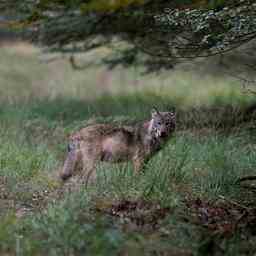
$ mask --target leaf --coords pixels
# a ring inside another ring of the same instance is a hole
[[[124,8],[129,6],[133,4],[140,5],[144,3],[144,0],[95,0],[87,4],[82,4],[81,7],[81,11],[84,13],[91,11],[108,12],[115,11],[121,8]]]

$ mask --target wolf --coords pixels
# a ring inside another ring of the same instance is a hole
[[[175,130],[176,124],[176,115],[174,111],[160,112],[155,108],[151,112],[151,119],[137,124],[133,126],[120,126],[113,124],[92,124],[72,134],[69,139],[67,156],[60,174],[62,181],[65,181],[73,175],[74,175],[76,169],[81,169],[82,179],[85,184],[88,184],[89,180],[95,180],[96,176],[96,164],[102,161],[114,163],[129,161],[131,161],[135,172],[138,173],[144,168],[149,159],[163,147],[169,139]]]

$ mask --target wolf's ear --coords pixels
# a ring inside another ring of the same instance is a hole
[[[172,112],[169,112],[169,117],[170,115],[173,119],[174,118],[176,117],[176,113],[174,111],[170,111]]]
[[[156,107],[153,107],[152,111],[151,109],[151,114],[152,118],[153,118],[158,115],[160,114]]]
[[[176,111],[175,107],[169,106],[167,109],[168,112],[171,112],[175,114],[176,112]]]

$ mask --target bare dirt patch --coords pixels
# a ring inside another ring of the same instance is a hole
[[[124,199],[126,200],[120,200],[116,202],[112,203],[108,205],[99,203],[96,204],[95,209],[97,211],[114,217],[119,220],[120,224],[124,224],[125,226],[129,225],[129,229],[130,228],[134,230],[139,229],[143,231],[157,230],[160,226],[161,221],[169,214],[171,213],[171,208],[167,207],[161,207],[160,204],[147,201],[141,199],[139,200],[130,200]]]
[[[230,236],[239,231],[253,231],[252,228],[256,223],[256,208],[249,208],[234,202],[227,202],[220,200],[214,202],[204,201],[198,198],[199,199],[189,201],[186,203],[188,210],[190,213],[190,218],[188,221],[193,223],[204,227],[214,235]]]

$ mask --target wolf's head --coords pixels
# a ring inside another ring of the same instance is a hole
[[[151,119],[149,127],[149,132],[151,136],[157,139],[162,138],[164,139],[165,138],[169,137],[175,129],[176,121],[176,117],[175,113],[171,111],[169,112],[160,112],[156,109],[154,108],[151,113]]]

